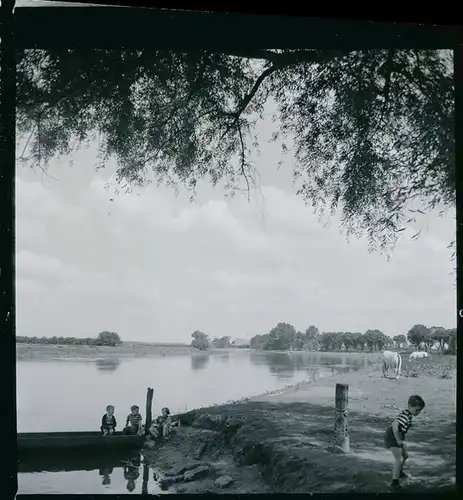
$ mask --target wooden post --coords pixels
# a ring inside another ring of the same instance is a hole
[[[346,384],[340,384],[336,384],[335,397],[335,427],[334,425],[335,434],[334,445],[335,451],[341,451],[346,453],[350,451],[350,442],[348,434],[348,421],[347,417],[348,409],[347,411],[348,403],[348,390],[349,386]]]
[[[142,491],[142,495],[147,495],[148,493],[148,487],[149,473],[149,469],[147,465],[145,463],[143,466],[143,472]]]
[[[147,391],[146,404],[146,416],[145,431],[145,435],[149,434],[148,433],[149,428],[152,422],[152,410],[154,393],[154,389],[148,387]]]

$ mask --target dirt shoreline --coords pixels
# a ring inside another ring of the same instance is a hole
[[[181,416],[181,428],[165,443],[145,452],[145,460],[156,470],[165,489],[174,493],[200,493],[225,491],[229,493],[259,493],[270,492],[303,493],[365,492],[374,493],[389,492],[392,454],[384,448],[383,435],[386,424],[404,407],[409,396],[418,392],[428,404],[408,434],[410,457],[406,466],[412,475],[406,490],[411,492],[455,491],[456,429],[456,395],[455,356],[433,356],[432,360],[420,361],[412,367],[423,375],[384,380],[378,367],[343,373],[269,394],[248,398],[241,402],[193,410]],[[333,435],[335,386],[337,382],[349,384],[349,431],[352,451],[347,455],[333,454],[330,450]],[[435,373],[452,373],[449,379]],[[195,471],[185,478],[185,469]],[[404,372],[411,370],[405,361]]]

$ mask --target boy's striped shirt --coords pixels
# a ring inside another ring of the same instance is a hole
[[[408,431],[412,424],[412,415],[408,409],[404,409],[396,418],[396,420],[398,424],[398,429],[402,439],[406,436],[405,435]]]
[[[129,422],[132,427],[136,427],[139,426],[142,420],[142,416],[139,414],[133,415],[135,414],[130,413],[127,418],[127,424],[129,424]]]

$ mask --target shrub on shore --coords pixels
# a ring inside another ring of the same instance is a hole
[[[411,362],[407,359],[403,360],[402,376],[407,377],[411,377],[416,378],[429,376],[432,377],[446,379],[452,379],[456,370],[456,364],[455,357],[445,356],[437,354],[428,358],[418,359]]]

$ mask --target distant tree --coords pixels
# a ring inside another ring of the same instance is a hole
[[[306,350],[313,351],[317,351],[320,347],[320,333],[318,328],[311,324],[305,331],[304,342]]]
[[[427,342],[429,337],[429,330],[425,325],[420,324],[415,325],[408,331],[407,336],[408,341],[416,348],[419,348],[422,344]]]
[[[376,329],[374,330],[367,330],[365,333],[365,339],[366,343],[370,349],[371,352],[383,349],[388,343],[388,339],[386,335],[382,332]]]
[[[253,336],[250,340],[250,344],[251,348],[256,348],[259,346],[262,335],[256,334],[258,335]]]
[[[96,341],[96,345],[105,346],[117,346],[122,344],[122,342],[119,336],[116,332],[104,331],[103,331],[98,334]]]
[[[294,340],[296,337],[296,331],[293,325],[281,322],[269,332],[269,338],[264,348],[266,350],[289,350],[292,345]]]
[[[193,335],[191,335],[193,339],[191,343],[191,346],[196,348],[200,350],[206,350],[210,348],[210,344],[209,337],[204,333],[200,331],[196,330],[196,331],[191,334]]]
[[[393,337],[393,341],[398,345],[405,344],[407,340],[405,335],[401,334],[400,334]]]
[[[223,336],[225,337],[217,338],[217,337],[212,340],[212,345],[217,348],[226,348],[230,347],[231,342],[230,344],[231,338],[228,336]]]
[[[394,343],[393,338],[387,335],[385,335],[385,347],[389,348],[394,347]]]
[[[322,350],[327,351],[337,351],[341,350],[342,346],[342,334],[339,332],[324,332],[320,337],[320,343]]]
[[[366,341],[364,334],[363,334],[359,332],[355,332],[354,334],[356,339],[356,349],[360,351],[363,351],[365,347]]]
[[[447,330],[448,336],[449,353],[450,352],[456,355],[457,351],[457,330],[458,329],[455,328]]]
[[[346,350],[348,351],[351,349],[355,349],[357,345],[358,341],[358,337],[357,334],[350,332],[345,332],[342,338],[342,340]]]
[[[437,343],[441,352],[445,351],[444,350],[444,343],[448,343],[449,335],[449,330],[442,327],[434,327],[429,328],[429,343],[431,347]]]
[[[294,350],[303,350],[304,348],[304,339],[305,335],[302,332],[298,331],[297,330],[296,335],[293,341],[292,348]]]

